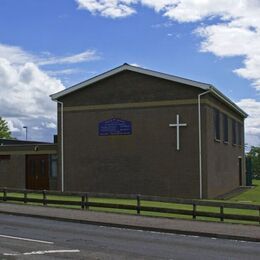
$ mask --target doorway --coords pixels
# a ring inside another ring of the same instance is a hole
[[[27,155],[26,158],[26,189],[30,189],[39,190],[49,189],[49,156],[47,155]]]

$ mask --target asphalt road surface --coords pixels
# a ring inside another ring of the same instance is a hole
[[[0,259],[107,259],[194,259],[247,259],[260,259],[260,243],[227,240],[180,235],[169,234],[132,230],[122,229],[56,221],[33,218],[4,215],[0,215]]]

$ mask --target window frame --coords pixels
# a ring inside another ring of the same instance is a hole
[[[221,140],[220,133],[220,111],[218,109],[214,109],[214,118],[213,116],[214,120],[214,139],[215,141],[219,141]]]
[[[238,128],[237,126],[238,124],[235,119],[232,119],[232,143],[233,145],[237,145],[238,141],[237,128]]]
[[[223,141],[226,145],[229,141],[229,120],[227,115],[226,114],[222,114],[223,130]]]
[[[237,126],[238,133],[237,136],[237,144],[241,146],[243,142],[243,125],[241,123],[237,123],[238,128]]]

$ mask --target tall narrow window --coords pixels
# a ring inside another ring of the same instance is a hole
[[[232,144],[237,144],[237,124],[235,120],[233,118],[232,123]]]
[[[242,145],[242,141],[243,127],[241,124],[238,124],[238,145]]]
[[[220,113],[216,108],[214,111],[214,136],[216,140],[220,140]]]
[[[228,119],[227,115],[223,114],[223,140],[226,144],[228,141]]]
[[[56,178],[57,176],[57,155],[51,155],[50,158],[50,175],[52,178]]]

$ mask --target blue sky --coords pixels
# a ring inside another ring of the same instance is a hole
[[[247,141],[253,145],[260,144],[260,100],[259,96],[260,86],[260,54],[256,47],[260,42],[260,2],[254,0],[242,1],[234,7],[234,0],[203,1],[187,0],[48,0],[41,1],[29,0],[0,0],[0,88],[1,94],[0,115],[7,119],[14,135],[19,138],[24,138],[23,125],[28,125],[30,139],[49,140],[56,131],[56,108],[48,95],[124,63],[135,64],[147,68],[195,80],[213,84],[248,112],[251,116],[247,121]],[[13,103],[19,104],[14,110]]]

